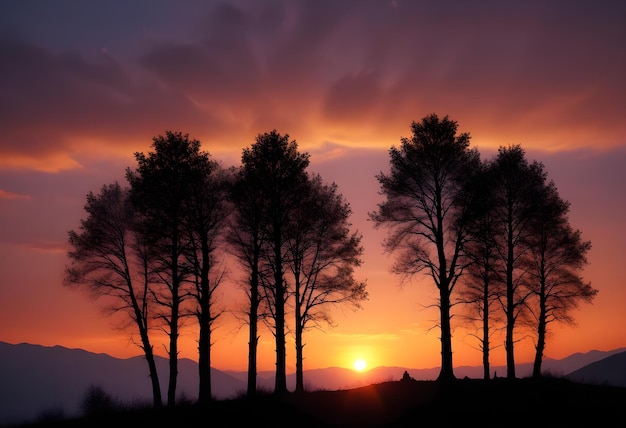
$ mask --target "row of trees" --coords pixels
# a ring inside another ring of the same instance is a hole
[[[308,173],[309,155],[299,152],[295,141],[273,131],[257,136],[254,144],[243,151],[240,168],[224,168],[200,147],[200,142],[180,133],[170,132],[153,139],[152,151],[147,154],[135,153],[138,168],[126,170],[127,187],[116,183],[104,185],[98,194],[90,192],[84,208],[87,214],[78,231],[69,231],[70,263],[66,268],[65,284],[85,287],[97,296],[108,296],[112,312],[123,312],[131,322],[148,365],[152,386],[154,407],[162,406],[161,389],[153,352],[152,331],[164,331],[168,337],[169,375],[167,406],[174,406],[176,397],[179,332],[184,319],[195,317],[198,327],[199,403],[211,401],[211,337],[215,322],[224,311],[216,307],[216,291],[228,274],[223,261],[226,254],[234,257],[247,277],[244,288],[247,299],[247,321],[249,332],[248,395],[256,394],[256,353],[259,336],[259,322],[264,323],[274,335],[276,346],[276,394],[286,393],[286,333],[294,331],[297,358],[296,391],[304,391],[303,370],[304,331],[325,322],[332,322],[326,309],[332,304],[347,304],[357,308],[368,297],[365,283],[354,279],[354,269],[361,264],[361,234],[350,230],[350,206],[338,192],[335,184],[326,184],[319,175]],[[288,320],[288,307],[293,309],[293,321]]]
[[[452,356],[451,309],[455,304],[467,304],[466,316],[481,325],[478,337],[483,355],[484,378],[489,379],[490,336],[504,318],[507,378],[515,378],[514,333],[518,324],[535,329],[536,347],[533,376],[540,376],[548,326],[552,322],[574,322],[570,312],[582,302],[591,302],[598,292],[579,275],[587,261],[586,256],[592,244],[582,239],[580,231],[572,229],[568,219],[569,203],[561,198],[553,181],[549,181],[543,165],[537,161],[529,163],[520,145],[501,147],[493,159],[481,160],[477,150],[470,148],[470,134],[457,134],[457,123],[446,116],[442,119],[433,114],[411,124],[412,138],[402,138],[401,146],[390,148],[390,173],[377,176],[384,199],[369,216],[376,226],[388,228],[385,250],[399,254],[392,270],[407,280],[419,273],[426,273],[437,287],[440,318],[442,363],[439,379],[444,381],[454,379]]]
[[[354,269],[361,265],[361,234],[350,230],[350,206],[338,192],[337,185],[325,183],[319,175],[308,173],[309,154],[299,152],[296,142],[274,131],[258,135],[253,145],[243,150],[240,167],[224,168],[200,148],[200,143],[173,131],[153,139],[152,153],[135,153],[138,168],[126,170],[127,187],[116,183],[104,185],[98,194],[89,193],[80,229],[69,233],[71,263],[66,270],[66,284],[86,287],[97,295],[113,297],[112,310],[125,313],[132,322],[149,367],[155,406],[163,405],[150,334],[156,329],[167,333],[169,361],[168,405],[175,405],[179,329],[184,318],[195,317],[199,327],[199,403],[211,400],[211,333],[222,310],[216,307],[216,291],[229,275],[222,262],[226,253],[236,259],[245,279],[246,317],[249,333],[247,394],[256,394],[256,353],[260,328],[265,325],[274,336],[276,347],[275,394],[286,393],[286,335],[293,332],[296,358],[296,391],[303,391],[303,332],[330,322],[328,306],[347,304],[357,308],[368,296],[365,283],[354,279]],[[457,134],[457,122],[433,114],[411,124],[412,136],[390,149],[390,171],[376,175],[384,199],[368,217],[376,226],[389,228],[383,246],[398,255],[392,270],[405,280],[426,274],[437,288],[442,362],[439,380],[454,380],[452,353],[452,307],[463,304],[465,320],[481,325],[477,336],[483,355],[484,377],[488,379],[492,332],[503,326],[506,330],[507,377],[515,378],[514,344],[516,327],[533,328],[537,340],[534,376],[539,376],[550,322],[574,322],[570,312],[582,302],[591,302],[598,292],[579,276],[591,246],[568,222],[569,203],[561,199],[540,162],[529,163],[521,146],[501,147],[494,159],[482,160],[477,150],[470,148],[470,134]]]

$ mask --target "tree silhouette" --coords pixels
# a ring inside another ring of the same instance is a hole
[[[498,298],[506,317],[506,337],[505,341],[507,368],[507,379],[515,378],[514,339],[514,331],[517,319],[524,312],[526,301],[533,292],[527,286],[523,264],[524,257],[528,250],[528,243],[525,239],[537,208],[538,197],[541,193],[546,177],[542,164],[536,162],[528,163],[525,152],[520,145],[500,147],[496,156],[488,165],[488,171],[492,195],[490,210],[497,224],[495,240],[498,255],[497,276],[503,279],[503,289]]]
[[[533,292],[534,301],[529,302],[530,312],[535,323],[537,335],[536,351],[533,367],[533,377],[541,377],[541,368],[549,324],[553,322],[561,322],[572,324],[571,310],[577,307],[580,302],[590,303],[598,293],[598,289],[593,289],[589,283],[584,282],[578,273],[587,263],[586,255],[591,248],[591,242],[582,240],[580,231],[572,229],[567,218],[570,204],[560,198],[554,182],[549,182],[540,196],[526,242],[529,249],[524,264],[529,276],[529,285]]]
[[[464,255],[468,260],[467,267],[462,279],[459,300],[468,310],[462,317],[468,323],[477,323],[479,332],[473,335],[479,340],[479,347],[482,353],[483,373],[483,379],[490,379],[490,363],[491,337],[495,330],[494,324],[498,321],[498,313],[495,309],[498,296],[498,290],[497,285],[502,282],[495,267],[497,262],[497,245],[495,238],[498,225],[490,208],[492,202],[491,183],[487,174],[485,164],[481,164],[481,171],[474,175],[472,180],[469,184],[472,188],[471,192],[474,196],[470,205],[468,227],[468,238],[464,244]]]
[[[179,132],[168,131],[164,134],[153,138],[152,151],[146,154],[136,151],[135,155],[138,165],[136,170],[127,169],[126,175],[131,187],[131,200],[141,215],[144,230],[149,233],[151,244],[157,257],[155,268],[159,281],[152,286],[151,293],[161,310],[157,315],[164,324],[164,330],[169,338],[169,380],[167,402],[168,406],[175,406],[178,368],[178,340],[181,317],[185,316],[184,305],[191,295],[189,290],[185,288],[186,281],[193,272],[193,267],[184,259],[189,249],[185,226],[186,210],[193,195],[198,183],[202,182],[206,160],[206,154],[200,152],[200,143]]]
[[[251,396],[256,394],[258,330],[259,312],[262,295],[260,291],[262,262],[261,260],[263,247],[266,242],[263,225],[267,216],[264,196],[257,187],[260,183],[254,178],[253,174],[247,174],[245,168],[241,167],[237,170],[230,196],[234,209],[229,221],[226,237],[229,251],[236,256],[242,268],[248,272],[247,283],[244,289],[247,296],[247,323],[249,328],[248,357],[247,394]]]
[[[67,254],[72,263],[66,267],[64,283],[69,286],[84,286],[97,297],[104,296],[109,297],[111,313],[125,313],[136,328],[140,338],[139,346],[142,350],[149,368],[154,407],[162,407],[162,400],[160,386],[153,350],[149,335],[149,325],[151,313],[151,303],[148,288],[153,279],[150,268],[151,254],[137,222],[137,215],[130,202],[129,190],[116,183],[102,186],[99,195],[89,191],[84,208],[88,216],[80,222],[79,232],[73,230],[69,232],[69,243],[72,248]]]
[[[211,336],[213,324],[223,311],[215,307],[215,293],[223,278],[224,270],[213,274],[218,265],[217,252],[230,208],[229,193],[232,180],[229,172],[223,169],[219,163],[210,159],[209,153],[201,153],[196,160],[201,174],[200,181],[188,183],[193,187],[189,198],[186,202],[184,219],[189,243],[186,254],[187,259],[193,268],[193,285],[191,293],[196,303],[194,311],[198,321],[199,328],[198,351],[199,381],[198,403],[205,404],[211,400]]]
[[[285,267],[285,256],[289,223],[294,210],[298,203],[301,193],[307,181],[306,169],[309,163],[309,154],[299,152],[295,140],[290,141],[288,135],[282,135],[274,130],[268,133],[259,134],[251,147],[244,149],[242,156],[243,172],[247,182],[256,182],[255,189],[259,192],[257,201],[262,205],[258,208],[268,216],[262,224],[262,235],[268,244],[267,263],[273,274],[272,280],[263,289],[274,324],[273,329],[276,345],[276,361],[275,394],[283,394],[287,392],[286,377],[286,331],[285,304],[288,297],[288,292],[284,277]],[[262,275],[259,279],[266,279]]]
[[[302,194],[292,217],[288,242],[288,263],[293,279],[292,289],[295,302],[296,392],[304,392],[303,359],[304,348],[303,333],[308,328],[316,327],[323,323],[332,324],[332,320],[324,309],[329,305],[350,304],[359,309],[360,302],[368,298],[364,282],[356,281],[353,276],[354,268],[360,266],[363,249],[360,243],[362,238],[359,232],[350,232],[349,217],[351,213],[350,207],[337,192],[337,184],[325,185],[319,175],[314,175],[309,181],[309,185]]]
[[[421,122],[412,122],[412,138],[402,138],[400,148],[392,147],[390,152],[390,174],[380,173],[377,178],[381,186],[381,192],[386,198],[370,216],[377,228],[383,225],[388,227],[389,233],[384,245],[387,250],[400,252],[392,271],[407,279],[425,270],[439,290],[439,302],[442,354],[442,366],[438,379],[444,381],[454,379],[452,356],[451,311],[451,295],[464,267],[461,256],[467,232],[466,219],[468,200],[463,183],[479,168],[480,160],[477,150],[469,149],[470,136],[466,133],[457,135],[457,123],[446,116],[441,120],[435,113],[423,118]]]

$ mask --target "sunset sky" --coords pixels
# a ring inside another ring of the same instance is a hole
[[[94,1],[33,1],[0,1],[0,342],[67,346],[124,358],[141,354],[115,320],[103,316],[100,302],[62,285],[69,230],[78,228],[87,194],[117,180],[125,184],[124,169],[136,167],[134,151],[149,152],[153,137],[177,130],[201,141],[203,149],[226,166],[239,165],[242,150],[252,144],[256,135],[273,130],[289,135],[311,159],[310,171],[319,172],[326,182],[334,182],[353,209],[352,224],[364,235],[364,263],[355,276],[367,282],[370,297],[357,312],[347,308],[332,310],[335,327],[306,333],[304,368],[349,367],[359,358],[369,366],[438,367],[441,361],[437,310],[428,307],[435,302],[436,289],[429,277],[419,277],[405,287],[389,271],[394,258],[383,253],[384,230],[374,230],[367,217],[381,199],[375,175],[388,169],[388,149],[410,134],[410,124],[433,112],[456,121],[487,160],[501,146],[521,144],[530,160],[540,160],[564,199],[571,203],[570,222],[592,245],[584,278],[600,291],[592,305],[583,305],[574,314],[578,326],[551,326],[545,357],[562,359],[571,353],[626,348],[626,1],[410,1],[406,0],[318,1],[212,1],[174,0]],[[218,369],[247,369],[247,331],[229,311],[217,322],[211,364]],[[481,364],[481,355],[471,330],[456,324],[453,333],[454,366]],[[259,370],[274,370],[274,336],[263,330],[259,346]],[[197,359],[196,330],[185,326],[180,339],[181,357]],[[245,297],[233,282],[223,284],[221,302],[225,309],[235,308]],[[516,363],[533,361],[533,339],[517,333]],[[494,339],[492,365],[505,364],[504,337]],[[295,351],[290,341],[287,348],[287,372],[295,371]],[[156,342],[156,352],[165,356],[162,342]]]

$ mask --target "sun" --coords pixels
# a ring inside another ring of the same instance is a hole
[[[360,372],[364,370],[367,366],[367,362],[365,360],[361,359],[357,359],[356,361],[355,359],[353,366],[355,370]]]

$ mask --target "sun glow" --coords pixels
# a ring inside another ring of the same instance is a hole
[[[364,370],[367,366],[367,362],[365,360],[361,359],[356,359],[358,360],[355,360],[353,365],[354,369],[355,370],[360,372]]]

